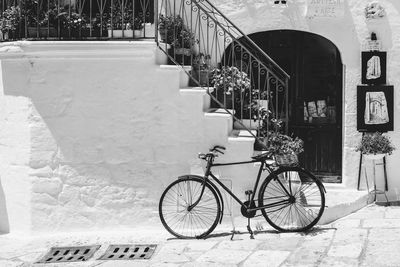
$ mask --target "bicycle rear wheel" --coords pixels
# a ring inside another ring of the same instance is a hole
[[[164,227],[173,235],[179,238],[203,238],[213,231],[217,225],[221,215],[220,202],[218,197],[214,189],[209,184],[205,184],[204,191],[200,201],[192,210],[188,211],[188,207],[199,199],[203,186],[203,180],[195,177],[188,177],[186,178],[177,180],[168,186],[162,195],[159,204],[159,216]]]
[[[296,232],[305,231],[313,227],[318,221],[322,215],[325,207],[325,199],[324,190],[321,182],[314,176],[310,173],[298,167],[282,167],[271,173],[264,181],[260,188],[259,195],[259,207],[266,207],[261,210],[263,215],[270,225],[276,229],[283,232]]]

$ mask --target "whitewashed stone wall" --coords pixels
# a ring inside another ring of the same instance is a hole
[[[0,175],[1,179],[0,194],[0,231],[41,231],[55,231],[77,229],[114,228],[158,221],[156,213],[161,190],[179,174],[188,173],[190,160],[201,150],[203,136],[201,120],[198,127],[187,128],[182,125],[193,126],[193,113],[203,118],[201,103],[191,103],[193,112],[186,112],[187,105],[181,105],[179,93],[179,71],[162,71],[155,63],[155,44],[105,43],[101,44],[41,43],[27,43],[21,42],[14,47],[15,52],[10,52],[10,47],[2,47],[9,53],[2,53],[2,87],[0,91]]]
[[[388,157],[387,162],[389,193],[390,200],[400,200],[400,181],[399,177],[400,166],[396,163],[400,162],[400,101],[399,97],[400,77],[400,27],[400,1],[394,0],[384,0],[378,1],[386,10],[387,16],[381,19],[366,21],[364,14],[364,7],[371,1],[363,0],[344,0],[344,16],[336,18],[307,18],[307,0],[288,0],[288,7],[280,7],[271,1],[255,0],[213,0],[214,5],[219,9],[241,29],[247,34],[271,30],[286,29],[303,31],[318,34],[332,41],[339,49],[345,69],[344,82],[344,92],[343,99],[344,103],[343,134],[344,139],[343,162],[343,182],[346,187],[356,188],[358,171],[359,154],[354,151],[355,144],[360,140],[361,136],[356,129],[356,86],[361,83],[361,52],[363,43],[373,30],[382,44],[383,51],[387,51],[387,84],[395,85],[394,96],[395,130],[388,134],[398,149],[392,156]]]
[[[154,42],[19,42],[0,46],[1,72],[0,93],[0,232],[82,231],[100,229],[104,230],[139,225],[159,225],[158,202],[162,192],[178,175],[201,172],[201,165],[196,153],[203,151],[216,144],[228,146],[228,152],[221,160],[247,160],[252,154],[253,140],[248,138],[234,144],[228,142],[228,135],[232,129],[232,119],[228,116],[205,116],[204,111],[209,103],[209,97],[198,91],[180,91],[181,86],[187,86],[188,76],[176,66],[162,67],[156,63],[157,50]],[[244,188],[252,184],[252,178],[257,169],[252,166],[228,170],[229,177],[235,181],[235,191],[244,195]]]

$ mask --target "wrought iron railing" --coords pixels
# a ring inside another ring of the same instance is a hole
[[[0,3],[0,40],[3,41],[25,39],[81,40],[88,39],[117,39],[154,38],[155,34],[155,2],[152,0],[2,0]]]
[[[191,66],[191,70],[187,72],[193,85],[207,88],[212,98],[212,107],[221,107],[234,116],[237,126],[249,130],[253,136],[258,137],[265,136],[280,123],[283,130],[287,132],[288,128],[288,91],[289,75],[247,36],[207,0],[160,0],[158,7],[158,32],[157,41],[159,48],[167,54],[170,63],[185,66]]]

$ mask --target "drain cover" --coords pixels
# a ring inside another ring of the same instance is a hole
[[[91,258],[96,251],[100,248],[100,245],[93,246],[87,246],[65,247],[55,247],[51,248],[49,252],[40,260],[36,263],[46,263],[65,262],[69,262],[86,261]]]
[[[146,259],[150,259],[154,252],[157,246],[158,245],[110,245],[107,249],[105,253],[98,259],[101,260],[125,260]]]

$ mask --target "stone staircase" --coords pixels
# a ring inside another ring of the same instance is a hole
[[[210,108],[210,96],[206,93],[206,89],[199,87],[189,87],[189,77],[186,72],[190,70],[190,66],[184,67],[179,66],[165,65],[167,61],[166,57],[158,50],[157,61],[161,69],[173,70],[179,72],[179,92],[183,103],[199,103],[195,105],[188,106],[188,112],[197,112],[197,118],[193,116],[193,120],[202,121],[199,125],[203,125],[204,129],[204,142],[208,144],[208,148],[218,144],[227,147],[225,154],[216,159],[216,162],[221,162],[244,161],[248,160],[259,151],[254,151],[254,143],[255,139],[247,130],[239,129],[233,122],[232,116],[222,109],[215,110]],[[359,191],[346,188],[342,185],[330,184],[324,184],[327,190],[326,199],[326,208],[319,224],[328,224],[338,219],[358,210],[367,205],[368,195],[365,191]],[[255,164],[247,164],[245,165],[222,167],[218,170],[213,169],[215,174],[225,181],[227,185],[231,185],[234,193],[238,195],[242,200],[246,199],[244,192],[253,188],[257,174],[259,165]],[[244,220],[240,213],[240,207],[228,194],[224,194],[225,203],[230,203],[231,207],[231,214],[227,209],[223,223],[224,222],[228,228],[231,222],[228,215],[231,215],[236,221],[240,221]],[[192,174],[203,175],[202,169],[196,167],[192,169]],[[202,115],[200,116],[197,109],[202,110]],[[266,172],[260,180],[267,176]]]

